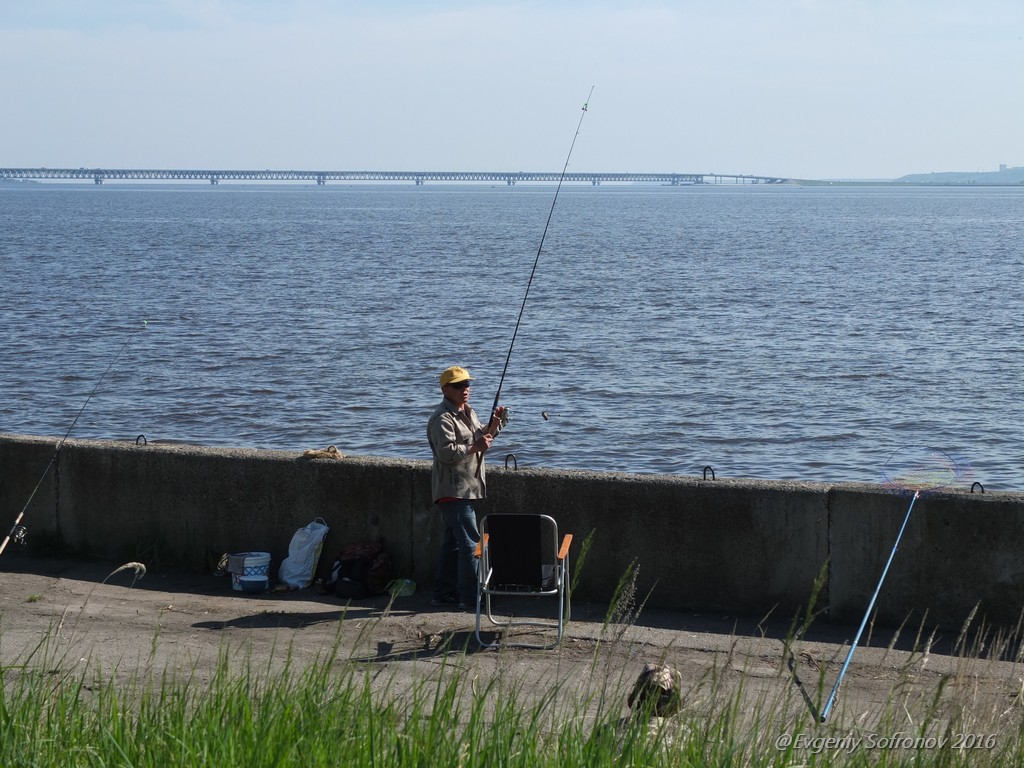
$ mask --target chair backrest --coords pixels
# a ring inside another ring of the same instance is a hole
[[[550,516],[539,514],[492,514],[485,517],[481,524],[482,532],[488,534],[488,551],[489,565],[492,570],[491,585],[498,589],[529,591],[547,591],[553,588],[557,563],[558,540],[557,523]]]

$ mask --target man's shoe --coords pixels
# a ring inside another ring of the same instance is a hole
[[[431,601],[431,606],[442,607],[440,606],[448,607],[458,605],[458,598],[453,596],[446,596],[444,597],[434,597]]]

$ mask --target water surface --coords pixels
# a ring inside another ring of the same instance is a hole
[[[926,444],[967,459],[986,489],[1024,489],[1022,378],[1024,190],[952,188],[652,187],[562,187],[515,342],[500,400],[513,409],[513,422],[495,446],[492,462],[514,453],[518,465],[694,475],[710,465],[718,477],[876,482],[890,453],[907,444]],[[472,402],[487,411],[494,397],[555,188],[546,186],[108,186],[26,185],[0,187],[0,349],[0,431],[63,436],[109,366],[71,436],[298,450],[334,444],[345,453],[427,459],[425,421],[440,396],[436,375],[451,363],[465,365],[477,378]]]

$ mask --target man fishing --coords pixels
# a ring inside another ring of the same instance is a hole
[[[440,510],[445,525],[433,591],[433,605],[456,605],[463,610],[475,606],[476,582],[473,566],[473,554],[479,535],[473,501],[486,497],[484,455],[508,418],[508,409],[498,405],[502,387],[555,206],[589,101],[584,104],[551,205],[517,319],[486,429],[480,423],[469,404],[471,375],[461,366],[448,367],[439,377],[444,400],[436,408],[428,423],[427,432],[433,455],[432,480],[432,498]]]
[[[473,553],[479,538],[474,500],[486,497],[484,455],[501,429],[506,407],[495,406],[486,428],[482,426],[469,402],[472,377],[464,367],[452,366],[441,373],[440,384],[444,399],[435,409],[428,422],[427,433],[433,456],[432,477],[432,497],[441,514],[444,526],[433,590],[433,606],[458,606],[463,611],[475,606],[476,583],[473,566]]]

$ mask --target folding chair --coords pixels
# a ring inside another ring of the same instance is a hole
[[[540,514],[490,514],[481,521],[481,539],[476,548],[475,566],[477,574],[476,639],[481,647],[489,648],[500,645],[546,649],[554,648],[559,644],[570,616],[570,592],[568,562],[568,552],[573,534],[565,534],[559,545],[557,524],[552,517]],[[556,597],[558,601],[557,618],[523,618],[495,619],[492,610],[492,596],[539,597]],[[491,624],[507,630],[514,627],[528,627],[556,629],[555,640],[549,644],[517,642],[506,640],[487,643],[481,638],[481,622],[484,612]]]

